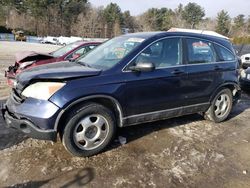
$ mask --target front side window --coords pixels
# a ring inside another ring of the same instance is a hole
[[[79,54],[80,55],[84,54],[88,52],[88,47],[84,47],[80,49],[79,49],[74,52],[74,54]]]
[[[207,63],[215,62],[216,58],[212,43],[210,43],[210,42],[198,39],[187,39],[188,60],[188,64],[192,64]]]
[[[215,43],[215,48],[218,54],[219,61],[231,61],[235,60],[235,57],[230,51],[223,47],[216,44]]]
[[[181,39],[179,38],[167,38],[169,39],[164,39],[160,41],[154,43],[141,52],[133,62],[134,66],[135,65],[139,63],[145,63],[149,62],[154,64],[156,68],[165,68],[173,66],[179,65],[182,63],[181,46]]]

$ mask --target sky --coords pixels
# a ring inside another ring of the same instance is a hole
[[[93,5],[97,7],[100,6],[105,6],[111,2],[116,3],[119,5],[122,10],[123,11],[128,10],[130,11],[132,15],[138,15],[150,8],[160,8],[164,7],[174,9],[178,6],[179,2],[185,5],[191,0],[181,0],[183,1],[175,0],[89,0],[89,2]],[[204,8],[206,13],[206,17],[216,17],[217,13],[223,9],[227,11],[231,17],[234,17],[240,14],[243,14],[247,16],[250,15],[250,0],[202,0],[193,0],[190,2],[194,2],[198,4]]]

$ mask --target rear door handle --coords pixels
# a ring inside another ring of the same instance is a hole
[[[184,71],[180,70],[177,69],[177,70],[172,71],[171,73],[175,75],[180,75],[186,73]]]

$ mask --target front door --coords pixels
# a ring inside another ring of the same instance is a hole
[[[160,113],[166,110],[181,107],[185,101],[185,97],[182,89],[185,83],[185,79],[187,78],[186,69],[182,62],[182,39],[177,37],[175,38],[166,38],[158,41],[154,43],[141,52],[124,71],[126,79],[126,92],[125,99],[127,104],[125,110],[126,118],[135,116],[139,116],[144,114],[145,116]],[[155,70],[150,72],[133,72],[128,69],[129,66],[135,65],[140,62],[152,62],[155,66]]]

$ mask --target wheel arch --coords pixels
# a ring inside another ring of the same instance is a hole
[[[212,94],[209,101],[212,102],[212,101],[217,94],[217,93],[221,91],[221,90],[226,88],[231,90],[233,95],[233,99],[235,103],[240,97],[241,93],[241,91],[240,87],[237,83],[233,82],[227,82],[225,83],[224,83],[215,89],[215,90]]]
[[[54,130],[56,131],[60,131],[61,128],[62,130],[62,125],[64,121],[67,117],[67,114],[71,112],[73,109],[78,108],[84,106],[84,104],[92,102],[95,103],[97,103],[106,107],[111,110],[114,114],[117,121],[117,125],[118,127],[122,127],[123,125],[123,112],[120,104],[118,100],[111,96],[105,95],[94,95],[92,96],[84,97],[76,100],[65,107],[59,114],[56,120]]]

